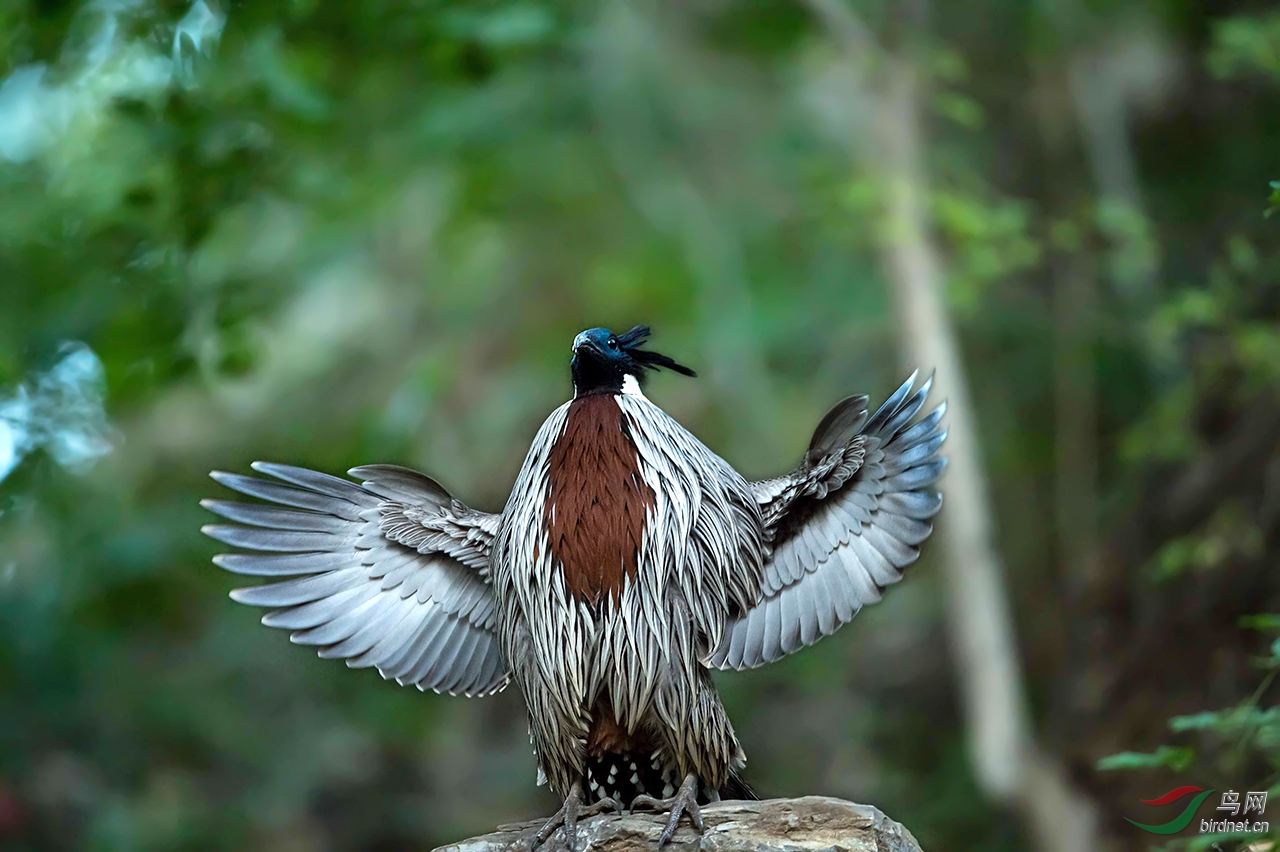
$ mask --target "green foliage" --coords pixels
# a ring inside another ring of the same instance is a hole
[[[1209,67],[1214,74],[1224,78],[1235,77],[1250,71],[1280,77],[1280,13],[1273,12],[1260,17],[1242,15],[1221,20],[1215,23],[1213,30],[1213,47],[1208,56]]]
[[[1280,636],[1270,642],[1269,656],[1256,662],[1267,673],[1251,697],[1233,707],[1171,717],[1167,726],[1172,733],[1194,741],[1192,745],[1162,745],[1153,753],[1122,753],[1108,756],[1098,761],[1097,768],[1102,771],[1167,769],[1218,789],[1268,790],[1269,796],[1280,793],[1280,705],[1266,707],[1260,706],[1280,670],[1280,640]],[[1208,834],[1175,840],[1166,849],[1205,850],[1227,841],[1267,841],[1280,836],[1280,829],[1272,829],[1264,833]],[[1266,614],[1241,618],[1242,627],[1280,634],[1280,615]]]
[[[1170,289],[1147,317],[1143,332],[1148,361],[1164,379],[1164,390],[1143,417],[1131,426],[1121,441],[1121,457],[1129,464],[1190,458],[1201,447],[1193,430],[1196,410],[1207,387],[1245,399],[1259,399],[1280,377],[1280,330],[1265,312],[1274,289],[1269,270],[1251,239],[1237,233],[1227,239],[1209,270],[1204,283]],[[1190,559],[1196,548],[1187,542],[1170,542],[1164,570],[1209,558],[1209,553]],[[1253,534],[1241,527],[1228,533],[1230,537],[1241,531],[1243,549],[1254,553]]]
[[[1250,516],[1238,505],[1227,503],[1222,506],[1201,528],[1187,535],[1172,539],[1164,544],[1154,557],[1149,572],[1154,580],[1165,581],[1178,577],[1189,571],[1201,572],[1224,568],[1239,559],[1257,559],[1265,553],[1264,535]]]
[[[1154,753],[1124,752],[1108,756],[1098,761],[1097,769],[1105,771],[1131,769],[1153,769],[1166,767],[1179,772],[1185,771],[1194,763],[1195,753],[1192,749],[1162,746]]]
[[[1011,200],[990,200],[959,191],[938,191],[933,198],[933,210],[938,229],[951,248],[952,265],[949,294],[956,309],[967,314],[978,311],[989,296],[989,288],[997,283],[1007,281],[1037,266],[1041,259],[1041,249],[1037,240],[1030,234],[1031,218],[1027,205]]]

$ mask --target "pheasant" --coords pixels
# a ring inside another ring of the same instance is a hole
[[[216,482],[263,502],[202,501],[206,508],[234,523],[204,527],[206,535],[251,553],[219,554],[213,562],[231,572],[277,580],[230,593],[240,603],[272,608],[261,623],[291,631],[291,641],[422,690],[469,696],[493,695],[514,681],[524,699],[539,777],[564,803],[533,840],[536,848],[560,828],[573,851],[578,819],[626,805],[670,814],[658,847],[671,840],[683,815],[701,832],[701,805],[722,798],[754,796],[740,776],[746,759],[709,673],[714,669],[744,670],[770,663],[830,635],[900,578],[916,557],[943,499],[933,486],[944,469],[944,402],[918,419],[932,383],[911,376],[871,415],[864,395],[845,398],[821,420],[798,467],[781,477],[751,483],[644,395],[641,382],[648,371],[666,369],[694,377],[694,371],[642,346],[650,330],[639,325],[620,335],[599,327],[579,333],[572,346],[573,398],[552,412],[536,434],[503,511],[494,515],[467,507],[431,478],[402,466],[368,465],[348,471],[354,481],[292,466],[260,462],[251,467],[268,479],[214,471]]]

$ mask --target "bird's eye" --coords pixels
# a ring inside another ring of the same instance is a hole
[[[618,342],[616,337],[610,337],[607,342],[608,348],[615,350],[618,348]]]

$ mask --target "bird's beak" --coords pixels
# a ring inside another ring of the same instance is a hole
[[[573,345],[573,354],[575,358],[582,349],[602,354],[600,347],[584,332],[579,334],[575,339]]]

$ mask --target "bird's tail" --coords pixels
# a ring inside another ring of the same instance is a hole
[[[748,783],[735,772],[731,772],[727,782],[719,792],[721,799],[748,800],[759,800],[760,796]]]

